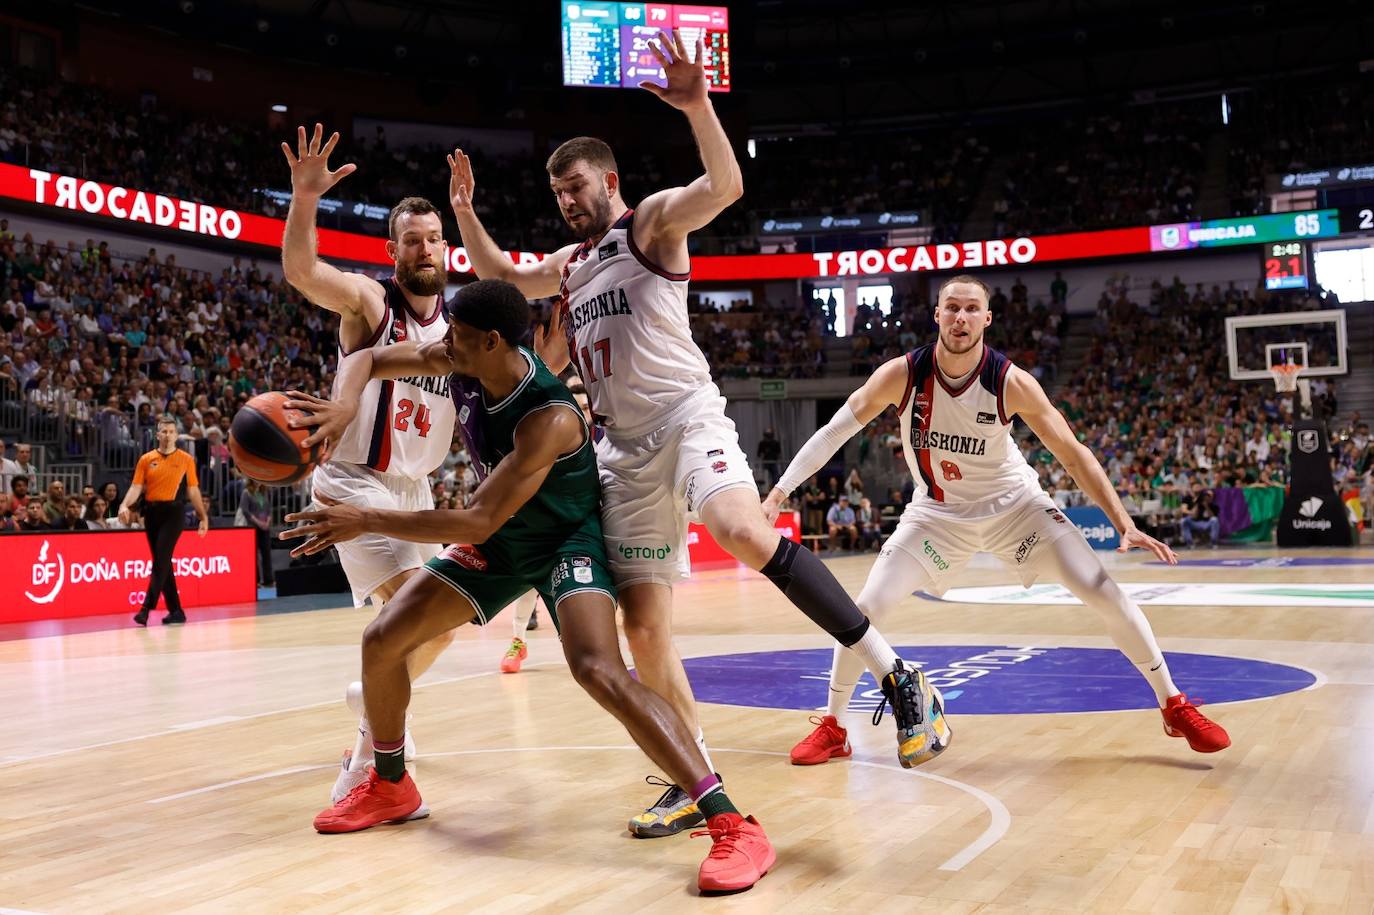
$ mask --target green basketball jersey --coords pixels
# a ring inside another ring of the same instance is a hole
[[[485,543],[483,552],[514,567],[535,563],[547,564],[555,550],[591,518],[599,519],[600,487],[592,437],[589,428],[581,447],[557,460],[537,492]],[[552,409],[570,409],[582,420],[582,411],[570,391],[531,350],[518,348],[530,366],[527,374],[510,394],[493,404],[475,379],[454,375],[449,384],[456,406],[458,423],[478,477],[482,480],[513,450],[516,431],[521,421],[532,413]]]

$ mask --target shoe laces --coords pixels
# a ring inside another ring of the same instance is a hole
[[[892,673],[884,677],[882,683],[883,698],[872,719],[873,726],[877,726],[890,702],[897,725],[900,730],[912,730],[923,721],[923,713],[915,685],[915,677],[919,672],[906,668],[902,660],[898,659]]]
[[[822,744],[827,742],[832,734],[838,730],[833,726],[829,725],[821,718],[817,716],[811,716],[808,721],[817,726],[815,730],[802,741],[803,744]]]
[[[744,822],[742,817],[725,828],[710,827],[706,829],[692,831],[688,836],[692,838],[710,836],[713,842],[713,846],[707,856],[708,859],[728,859],[733,855],[737,841],[742,837],[741,827]]]
[[[1184,702],[1175,707],[1175,715],[1196,730],[1205,730],[1217,727],[1217,725],[1201,713],[1197,707],[1203,703],[1202,698],[1193,699],[1185,696]]]
[[[368,777],[355,786],[335,805],[336,809],[351,807],[355,805],[361,801],[362,796],[366,794],[370,788],[374,779],[373,774],[369,772]]]
[[[525,644],[523,640],[517,638],[513,640],[506,653],[506,657],[516,657]]]
[[[685,795],[685,792],[677,785],[654,775],[646,776],[645,780],[648,784],[667,788],[664,792],[652,806],[648,809],[653,809],[665,805],[668,800],[676,793],[680,793]]]

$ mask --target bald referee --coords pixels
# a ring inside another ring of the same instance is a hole
[[[146,534],[152,555],[152,569],[143,606],[133,618],[138,625],[146,626],[149,613],[158,603],[159,595],[165,594],[168,611],[162,623],[173,624],[186,622],[176,586],[172,560],[174,548],[183,528],[184,510],[183,490],[191,500],[199,518],[198,533],[203,539],[209,527],[208,514],[200,492],[194,462],[190,455],[176,447],[177,425],[170,416],[164,415],[159,420],[156,432],[157,448],[144,454],[137,464],[132,484],[122,502],[118,515],[121,522],[128,526],[132,518],[131,506],[146,492],[144,516]]]

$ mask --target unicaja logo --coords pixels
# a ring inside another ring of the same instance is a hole
[[[64,560],[60,553],[55,554],[56,562],[49,562],[48,557],[50,542],[44,539],[37,560],[32,567],[31,581],[35,588],[51,585],[51,590],[45,595],[39,595],[26,591],[25,596],[36,604],[49,604],[56,599],[65,582],[66,573]]]
[[[1331,520],[1317,517],[1319,511],[1324,503],[1323,499],[1314,496],[1306,499],[1299,505],[1298,513],[1301,517],[1292,519],[1291,525],[1294,530],[1306,530],[1327,531],[1334,526]]]

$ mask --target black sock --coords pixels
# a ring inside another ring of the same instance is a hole
[[[833,575],[815,555],[789,539],[780,538],[779,546],[773,556],[761,571],[782,591],[787,598],[814,622],[847,648],[857,643],[869,626],[868,620]]]
[[[392,782],[399,782],[405,774],[404,747],[404,737],[400,740],[393,742],[378,741],[374,739],[374,753],[375,767],[379,777]]]
[[[696,801],[698,809],[708,821],[714,816],[725,813],[739,814],[740,812],[729,799],[722,786],[710,790]]]

